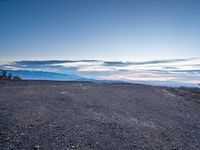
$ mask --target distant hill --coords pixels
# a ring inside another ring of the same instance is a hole
[[[123,81],[111,80],[99,80],[88,78],[83,77],[75,74],[65,74],[52,72],[38,71],[22,70],[7,70],[6,69],[7,73],[12,73],[12,75],[18,76],[23,79],[34,80],[52,80],[67,81],[65,80],[74,81],[86,81],[98,83],[124,83]],[[0,73],[2,70],[3,69],[0,69]]]
[[[41,80],[74,80],[85,79],[85,80],[87,79],[80,76],[73,74],[64,74],[51,72],[37,71],[21,70],[7,70],[8,73],[12,73],[13,75],[21,77],[22,79],[26,79]],[[0,70],[1,72],[1,68]]]

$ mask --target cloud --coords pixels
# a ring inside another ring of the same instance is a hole
[[[183,82],[187,81],[188,83],[194,81],[200,82],[199,73],[200,75],[199,63],[199,59],[177,59],[157,60],[138,62],[109,61],[95,60],[50,60],[38,61],[32,60],[25,61],[27,60],[9,62],[5,61],[0,61],[0,69],[15,70],[41,71],[52,72],[56,73],[69,74],[75,74],[86,78],[97,79],[110,80],[108,79],[117,80],[128,81],[133,80],[154,81],[178,81]]]
[[[0,61],[0,68],[5,69],[15,69],[35,70],[52,71],[64,72],[69,71],[77,71],[81,65],[82,64],[87,64],[91,65],[93,63],[98,62],[98,60],[44,60],[40,61],[30,60],[24,60],[20,61],[6,62]]]
[[[181,73],[196,74],[200,74],[200,69],[185,70],[180,69],[172,70],[164,70],[161,69],[157,70],[149,70],[147,71],[161,74],[168,74]],[[200,77],[199,78],[200,80]]]
[[[139,66],[151,65],[155,67],[154,63],[155,64],[162,64],[160,65],[171,63],[185,62],[187,61],[194,60],[194,58],[192,59],[178,59],[158,60],[149,61],[137,62],[130,62],[114,61],[110,61],[90,60],[45,60],[41,61],[29,60],[16,61],[7,63],[1,63],[0,66],[2,68],[11,68],[16,69],[14,68],[25,69],[40,69],[44,68],[61,69],[59,70],[68,69],[72,69],[75,71],[79,70],[82,71],[93,71],[97,70],[101,71],[112,70],[129,69],[133,69],[133,68],[129,68],[133,65],[138,68],[134,68],[136,69],[138,69]],[[173,68],[173,66],[169,66],[165,68],[162,69],[176,69],[178,68]]]
[[[95,62],[99,60],[54,60],[40,61],[33,61],[35,60],[31,61],[33,60],[28,61],[24,60],[26,61],[15,61],[14,64],[17,65],[51,65],[56,64],[69,63],[84,62]]]
[[[163,66],[165,67],[161,67],[165,70],[169,70],[170,68],[170,70],[173,69],[179,69],[177,67],[169,66]]]
[[[24,70],[41,71],[55,72],[60,73],[76,73],[79,68],[78,66],[68,66],[66,67],[59,64],[66,63],[66,62],[71,64],[79,61],[74,61],[62,60],[64,61],[58,60],[50,60],[48,61],[23,61],[5,62],[0,62],[0,67],[1,69],[14,70]],[[84,59],[83,62],[85,62]],[[88,61],[90,61],[89,59]]]
[[[200,69],[194,69],[192,70],[174,70],[171,72],[177,72],[190,73],[200,73]],[[199,76],[199,78],[200,78],[200,77]]]
[[[115,61],[106,61],[102,64],[105,66],[127,66],[132,64],[134,63],[129,62]]]
[[[193,64],[195,65],[191,65],[194,67],[200,68],[200,64]]]
[[[175,59],[159,60],[148,61],[138,62],[129,62],[113,61],[105,61],[103,65],[106,66],[122,66],[137,65],[146,65],[153,64],[151,65],[155,64],[159,64],[174,63],[181,62],[190,61],[198,58],[191,58],[189,59]]]

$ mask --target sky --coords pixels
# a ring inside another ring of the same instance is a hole
[[[198,0],[118,0],[0,0],[0,60],[53,60],[51,59],[61,60],[65,59],[70,60],[91,59],[113,61],[142,61],[166,59],[189,58],[200,56],[200,1]]]
[[[0,0],[0,69],[42,71],[79,75],[83,77],[95,79],[129,81],[133,82],[140,81],[157,82],[168,83],[172,82],[197,85],[200,83],[200,0]]]

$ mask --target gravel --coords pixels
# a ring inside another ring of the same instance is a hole
[[[157,87],[137,84],[98,84],[86,82],[70,82],[48,81],[15,81],[11,82],[1,81],[0,84],[0,149],[3,150],[88,150],[131,150],[135,149],[144,150],[196,150],[200,149],[200,93],[199,89]]]

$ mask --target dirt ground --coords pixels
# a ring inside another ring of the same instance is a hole
[[[0,150],[8,150],[63,150],[139,150],[200,150],[200,89],[171,88],[132,84],[99,84],[83,82],[67,82],[45,81],[25,81],[5,82],[0,82]]]

